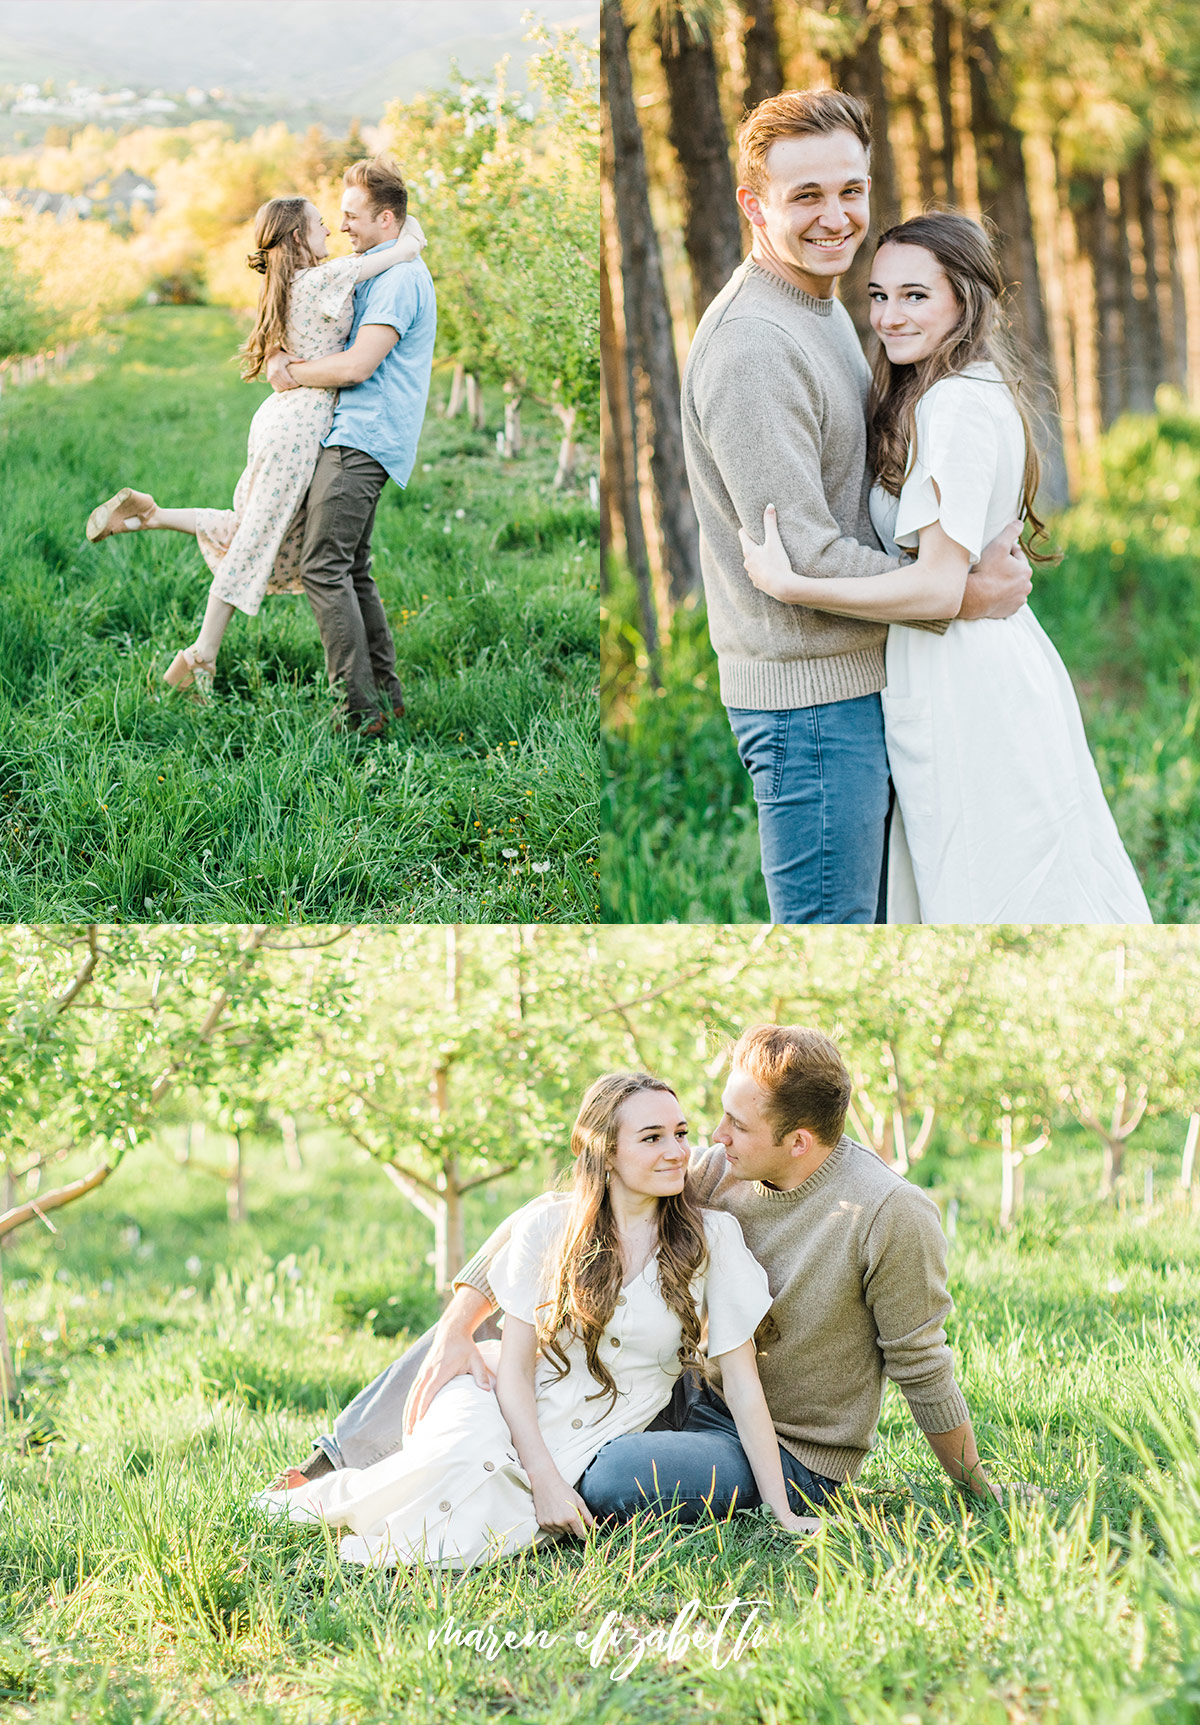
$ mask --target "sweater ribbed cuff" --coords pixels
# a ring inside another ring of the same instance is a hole
[[[950,1393],[941,1399],[916,1401],[905,1395],[915,1423],[923,1432],[940,1433],[954,1430],[970,1420],[969,1410],[960,1389],[955,1383]]]
[[[498,1303],[487,1277],[487,1272],[490,1262],[490,1257],[485,1257],[482,1252],[477,1252],[460,1270],[453,1280],[453,1288],[455,1292],[461,1286],[470,1286],[487,1297],[495,1307]]]
[[[909,627],[928,632],[932,632],[940,635],[945,633],[949,626],[949,620],[903,620],[897,625],[903,627]]]
[[[733,658],[719,654],[720,697],[725,707],[758,711],[780,711],[816,706],[880,693],[886,683],[883,643],[853,652],[820,658],[777,661],[755,658]]]
[[[777,1432],[779,1444],[813,1473],[844,1483],[854,1478],[862,1468],[868,1452],[858,1447],[829,1447],[780,1437]]]

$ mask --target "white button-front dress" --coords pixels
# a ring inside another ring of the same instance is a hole
[[[1148,903],[1120,839],[1089,750],[1074,689],[1054,647],[1028,604],[1007,620],[952,621],[944,635],[893,624],[889,629],[883,706],[887,752],[897,799],[889,847],[887,921],[894,923],[1149,923]],[[919,529],[935,522],[977,562],[984,546],[1018,515],[1023,485],[1025,432],[1008,387],[992,363],[981,363],[935,383],[916,406],[916,456],[898,499],[875,485],[869,498],[873,525],[889,552],[917,548]]]
[[[344,1561],[378,1567],[423,1563],[464,1569],[553,1537],[537,1527],[531,1489],[494,1393],[480,1389],[470,1376],[460,1376],[444,1386],[400,1451],[364,1469],[336,1471],[291,1492],[263,1492],[254,1501],[298,1521],[322,1520],[348,1530],[338,1547]],[[539,1428],[562,1476],[574,1485],[602,1446],[617,1436],[645,1429],[668,1402],[679,1373],[680,1323],[660,1296],[654,1259],[623,1289],[600,1346],[619,1391],[615,1405],[589,1373],[582,1341],[572,1340],[565,1350],[571,1370],[559,1379],[551,1362],[539,1357],[534,1374]],[[707,1210],[703,1214],[710,1263],[692,1286],[712,1357],[749,1341],[772,1303],[766,1273],[747,1248],[735,1217]],[[504,1312],[532,1324],[537,1307],[550,1298],[549,1271],[569,1215],[570,1199],[559,1195],[517,1221],[509,1241],[490,1265],[489,1280]]]

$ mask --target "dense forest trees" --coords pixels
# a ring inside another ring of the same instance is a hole
[[[675,374],[696,321],[743,249],[732,208],[732,134],[744,109],[781,88],[836,84],[868,100],[874,113],[873,232],[930,204],[950,204],[996,225],[1012,289],[1008,310],[1025,359],[1027,397],[1043,421],[1043,505],[1062,506],[1091,472],[1101,434],[1122,413],[1153,411],[1163,385],[1200,408],[1200,10],[1186,0],[1143,0],[1124,6],[1075,0],[823,0],[624,0],[603,0],[615,197],[606,206],[605,386],[608,393],[606,546],[627,557],[646,602],[653,591],[659,620],[696,584],[694,537],[679,531],[681,487],[672,452],[679,428],[667,412]],[[841,290],[861,332],[865,333],[864,275],[870,240]]]

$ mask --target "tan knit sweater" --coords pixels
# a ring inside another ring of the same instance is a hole
[[[874,1153],[844,1136],[820,1169],[787,1193],[733,1177],[720,1146],[696,1153],[690,1169],[701,1204],[736,1216],[749,1248],[767,1272],[774,1303],[758,1334],[758,1367],[777,1436],[784,1447],[815,1473],[841,1480],[855,1477],[874,1442],[886,1378],[897,1383],[922,1431],[952,1431],[969,1418],[943,1328],[952,1305],[946,1286],[946,1244],[936,1207],[926,1195],[886,1167]],[[497,1230],[455,1280],[489,1295],[486,1266],[509,1234],[511,1219]]]
[[[865,417],[869,371],[849,315],[839,300],[814,298],[748,259],[707,309],[696,331],[683,376],[683,433],[690,488],[700,526],[700,549],[711,640],[718,657],[721,698],[729,708],[790,709],[876,693],[883,688],[886,625],[783,603],[757,590],[744,572],[739,526],[761,541],[764,507],[776,504],[781,537],[795,572],[815,578],[866,576],[900,566],[881,550],[869,517]]]

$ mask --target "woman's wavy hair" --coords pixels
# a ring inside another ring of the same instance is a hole
[[[978,222],[955,210],[929,211],[890,228],[881,235],[875,251],[890,243],[919,246],[932,254],[944,270],[960,312],[959,320],[941,344],[923,360],[908,364],[893,364],[876,338],[868,412],[868,451],[871,468],[880,486],[897,497],[917,455],[916,407],[934,383],[983,360],[995,364],[1012,396],[1025,432],[1025,466],[1020,510],[1032,531],[1025,553],[1037,564],[1058,560],[1054,552],[1033,548],[1038,541],[1048,541],[1048,530],[1033,508],[1040,480],[1040,463],[1034,440],[1030,412],[1021,399],[1020,370],[1002,306],[1007,287],[994,238]]]
[[[570,1368],[560,1332],[583,1341],[589,1371],[600,1387],[588,1400],[608,1393],[612,1409],[618,1393],[614,1379],[599,1352],[602,1335],[614,1311],[624,1278],[618,1236],[608,1190],[608,1170],[616,1149],[622,1105],[643,1090],[676,1094],[670,1085],[643,1072],[618,1072],[598,1078],[584,1095],[570,1138],[575,1161],[571,1212],[550,1279],[553,1297],[537,1314],[537,1340],[544,1355],[556,1366],[560,1379]],[[661,1198],[658,1204],[657,1276],[663,1301],[680,1320],[682,1335],[678,1353],[681,1369],[705,1370],[700,1353],[701,1325],[692,1292],[692,1282],[708,1261],[701,1211],[687,1179],[682,1192]]]
[[[261,374],[271,349],[286,346],[286,330],[292,280],[297,270],[314,266],[317,261],[306,238],[308,200],[302,197],[274,198],[257,210],[254,230],[255,250],[246,257],[249,267],[266,277],[259,296],[255,326],[242,348],[242,378],[251,379]]]

